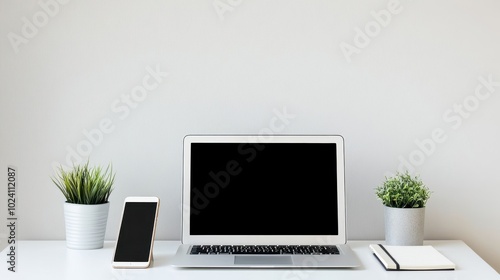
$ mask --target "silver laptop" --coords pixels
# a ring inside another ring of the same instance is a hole
[[[346,225],[344,175],[344,144],[342,136],[330,135],[187,135],[183,144],[183,187],[182,242],[172,262],[176,267],[355,267],[360,265],[359,261],[346,243]]]

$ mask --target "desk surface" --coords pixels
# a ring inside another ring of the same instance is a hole
[[[180,243],[176,241],[155,241],[154,254],[155,261],[152,267],[145,269],[112,269],[111,262],[114,249],[114,242],[105,242],[104,249],[92,250],[77,250],[67,249],[64,241],[19,241],[17,250],[17,272],[13,273],[7,270],[7,263],[2,260],[0,267],[0,279],[101,279],[112,280],[155,279],[194,279],[198,280],[215,279],[281,279],[285,280],[324,279],[424,279],[428,280],[435,279],[480,279],[484,280],[491,279],[500,280],[500,275],[463,242],[455,241],[426,241],[425,245],[432,245],[457,265],[456,271],[423,271],[417,272],[407,271],[403,272],[385,271],[372,254],[367,245],[380,242],[374,241],[352,241],[348,243],[361,261],[362,266],[355,269],[221,269],[183,269],[170,266],[171,259]],[[5,260],[8,252],[6,248],[2,253],[0,259]]]

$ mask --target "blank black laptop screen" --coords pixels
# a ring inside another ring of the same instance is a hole
[[[194,235],[338,235],[336,144],[332,143],[191,143],[191,200],[190,233]]]

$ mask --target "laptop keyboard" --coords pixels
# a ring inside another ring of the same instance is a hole
[[[286,254],[291,255],[295,254],[308,255],[330,255],[339,254],[339,251],[337,247],[333,245],[262,245],[193,245],[189,254],[195,255],[199,254],[203,255],[208,254]]]

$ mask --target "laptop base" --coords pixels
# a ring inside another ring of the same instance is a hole
[[[180,245],[171,265],[175,267],[198,268],[214,267],[221,268],[312,268],[352,268],[360,266],[360,261],[348,245],[337,245],[341,253],[338,255],[230,255],[226,254],[216,255],[193,255],[189,254],[191,245]]]

